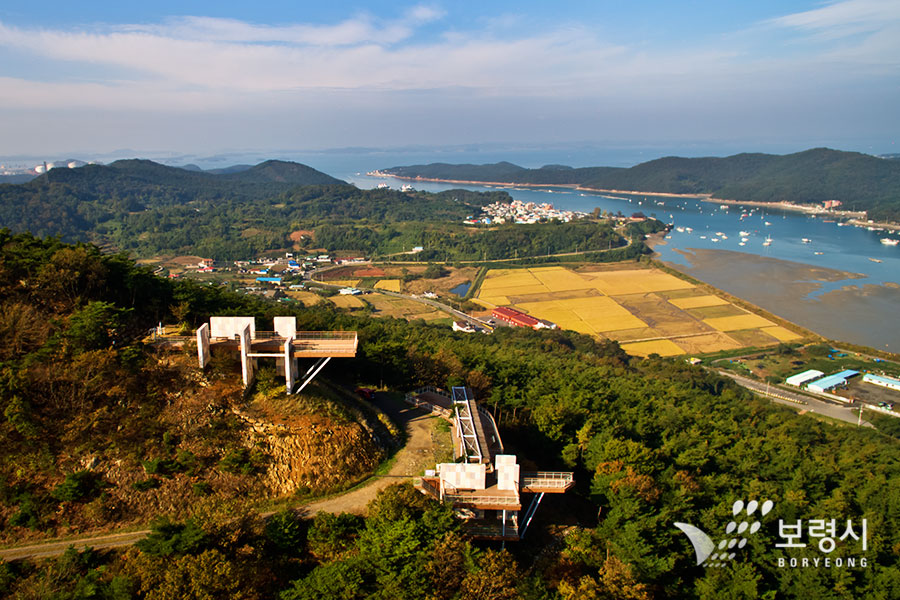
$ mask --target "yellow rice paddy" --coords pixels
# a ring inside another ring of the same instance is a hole
[[[345,287],[357,287],[360,282],[360,279],[348,279],[346,280],[330,280],[326,282],[333,285]]]
[[[651,354],[655,353],[661,356],[674,356],[686,353],[683,349],[673,342],[669,340],[654,340],[650,341],[622,344],[622,348],[629,354],[645,357]]]
[[[682,309],[697,308],[729,304],[729,302],[723,299],[713,295],[708,295],[704,296],[698,296],[675,299],[670,299],[669,302],[675,306]]]
[[[401,284],[400,280],[396,279],[384,279],[376,282],[374,288],[378,289],[382,289],[387,291],[391,291],[399,293],[401,289]]]
[[[765,327],[760,330],[774,337],[780,341],[785,342],[793,341],[799,339],[801,336],[785,328],[779,326]]]
[[[743,315],[705,319],[704,322],[710,326],[720,331],[730,331],[746,329],[755,329],[767,327],[774,327],[775,324],[755,314],[748,313]]]
[[[718,296],[707,294],[692,284],[662,271],[636,268],[576,272],[562,267],[542,267],[529,269],[492,269],[484,279],[473,301],[483,307],[512,306],[535,317],[556,323],[559,327],[601,337],[621,340],[622,346],[628,353],[644,356],[655,353],[665,356],[699,354],[743,347],[749,333],[754,332],[756,338],[784,341],[799,339],[798,335],[758,315],[744,311]],[[694,315],[689,311],[704,308],[713,313],[729,313],[729,308],[740,314],[710,318]],[[735,337],[724,332],[741,332]],[[659,338],[641,342],[639,338]]]
[[[347,308],[351,309],[358,308],[363,308],[366,304],[360,299],[351,295],[338,295],[330,298],[330,301],[336,306],[340,308]]]

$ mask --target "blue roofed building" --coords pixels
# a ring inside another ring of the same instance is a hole
[[[900,380],[894,378],[866,373],[863,378],[864,382],[895,390],[900,392]]]
[[[814,381],[807,385],[808,390],[821,393],[838,386],[845,384],[848,379],[859,374],[859,371],[850,370],[846,370]]]

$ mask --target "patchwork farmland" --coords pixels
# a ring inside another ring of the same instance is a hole
[[[654,353],[664,356],[708,353],[750,346],[762,346],[797,340],[802,336],[688,282],[654,268],[640,268],[633,265],[612,270],[609,266],[600,265],[573,270],[557,266],[523,269],[493,269],[486,275],[473,301],[489,309],[499,306],[512,306],[535,317],[555,322],[559,327],[618,341],[629,354],[644,356]]]

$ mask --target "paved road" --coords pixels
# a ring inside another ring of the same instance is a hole
[[[372,478],[362,486],[346,493],[306,505],[303,509],[309,516],[322,511],[338,513],[345,512],[364,514],[366,506],[376,495],[379,490],[393,483],[407,480],[422,473],[424,469],[434,467],[434,444],[431,436],[435,417],[424,410],[407,407],[400,408],[385,404],[380,407],[400,425],[406,428],[408,442],[398,451],[394,464],[387,474]],[[62,555],[70,545],[80,550],[89,547],[96,549],[108,549],[132,545],[150,533],[149,529],[136,531],[62,540],[52,540],[20,547],[0,549],[0,559],[11,560],[26,558],[43,558]],[[262,514],[263,518],[273,513],[268,512]]]
[[[131,532],[111,534],[92,537],[72,539],[61,541],[51,541],[13,548],[9,548],[0,550],[0,558],[7,561],[25,558],[45,558],[63,554],[70,545],[79,550],[89,547],[97,549],[106,549],[132,545],[149,534],[151,530],[140,530]]]
[[[320,512],[365,514],[366,507],[370,501],[374,499],[378,491],[394,483],[405,481],[421,475],[425,469],[434,468],[435,451],[432,434],[436,416],[422,409],[406,407],[399,410],[386,406],[380,407],[386,412],[399,424],[405,427],[407,434],[407,441],[404,447],[398,452],[393,465],[387,474],[374,477],[365,485],[350,492],[308,504],[302,508],[310,516]]]
[[[759,382],[725,370],[717,370],[718,373],[734,380],[740,385],[777,403],[792,407],[803,412],[812,412],[853,424],[857,424],[859,420],[859,409],[810,397],[805,395],[789,391],[776,386],[769,386],[765,383]],[[867,421],[862,420],[863,426],[872,427]]]

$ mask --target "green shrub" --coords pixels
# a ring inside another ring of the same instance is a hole
[[[258,471],[264,458],[256,451],[251,451],[245,448],[240,448],[227,453],[220,462],[219,466],[223,471],[234,474],[250,475]]]
[[[146,473],[150,475],[158,475],[166,477],[170,477],[176,473],[182,471],[182,466],[177,460],[160,458],[142,461],[142,465]]]
[[[165,556],[191,554],[195,554],[207,546],[207,535],[196,521],[190,517],[183,523],[174,522],[164,517],[151,523],[151,533],[145,538],[135,544],[140,551],[159,556]]]
[[[90,471],[86,470],[82,470],[68,474],[63,482],[58,485],[51,493],[52,497],[61,501],[79,501],[95,497],[99,493],[101,486],[101,482],[99,477]]]
[[[12,526],[25,527],[34,530],[38,529],[40,522],[38,507],[31,494],[23,494],[20,500],[17,511],[8,519],[8,524]]]
[[[199,496],[206,496],[212,493],[212,489],[209,483],[203,481],[197,482],[192,485],[192,491],[194,495]]]
[[[285,510],[272,515],[265,523],[265,538],[279,549],[294,554],[299,553],[303,547],[306,539],[305,522],[291,510]]]
[[[134,482],[131,487],[138,491],[146,491],[160,487],[161,483],[159,479],[152,477],[139,481]]]

